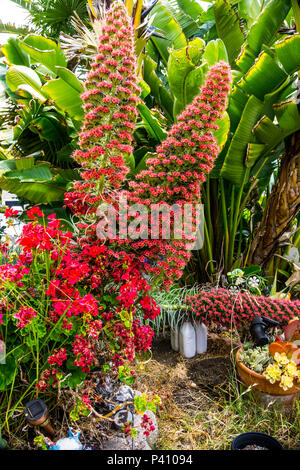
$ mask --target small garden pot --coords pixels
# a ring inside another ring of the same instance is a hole
[[[236,356],[236,360],[238,373],[243,383],[247,386],[252,386],[253,388],[270,395],[281,396],[287,396],[296,394],[300,394],[300,383],[296,384],[291,388],[285,391],[282,387],[280,387],[278,382],[271,384],[264,376],[253,371],[240,361],[239,360],[239,354],[242,349],[241,347],[237,352]]]
[[[270,451],[279,450],[283,450],[282,446],[276,439],[269,435],[263,433],[257,432],[248,432],[238,435],[233,441],[231,446],[231,450],[272,450]],[[249,449],[245,449],[245,448],[249,446]],[[259,448],[254,448],[257,446]]]

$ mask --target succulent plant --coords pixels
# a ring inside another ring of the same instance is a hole
[[[277,337],[275,342],[271,342],[269,346],[269,351],[274,358],[276,353],[282,354],[283,353],[297,365],[295,366],[300,366],[300,321],[297,317],[292,319],[284,329],[284,341],[279,337]]]
[[[259,347],[251,348],[247,343],[246,349],[241,350],[239,356],[239,360],[252,370],[260,374],[264,371],[269,364],[273,362],[273,359],[269,352],[269,344]]]

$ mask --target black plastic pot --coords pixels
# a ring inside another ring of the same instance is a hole
[[[247,445],[255,445],[266,448],[272,451],[279,450],[283,450],[282,446],[276,439],[269,435],[263,433],[257,432],[249,432],[241,434],[234,439],[231,446],[231,450],[240,450],[244,449]]]

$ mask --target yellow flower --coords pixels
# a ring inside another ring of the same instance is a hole
[[[288,390],[288,389],[293,387],[293,377],[291,377],[286,375],[282,375],[280,385],[284,390]]]
[[[286,365],[285,370],[285,374],[286,374],[291,377],[298,377],[299,373],[295,364],[291,361],[292,362],[288,362],[290,363]]]
[[[277,381],[280,381],[281,377],[281,369],[279,365],[277,364],[270,364],[264,372],[263,374],[271,384],[273,384]]]
[[[274,358],[277,363],[281,365],[284,365],[289,364],[290,361],[289,360],[285,353],[281,353],[276,352],[274,356]]]

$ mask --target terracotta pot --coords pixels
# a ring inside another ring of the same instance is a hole
[[[280,396],[299,394],[300,390],[300,383],[296,384],[291,388],[285,391],[280,387],[278,382],[271,384],[264,376],[253,371],[240,361],[239,360],[239,354],[242,349],[241,347],[236,354],[236,360],[238,373],[243,383],[248,386],[252,386],[253,388],[269,395]]]

